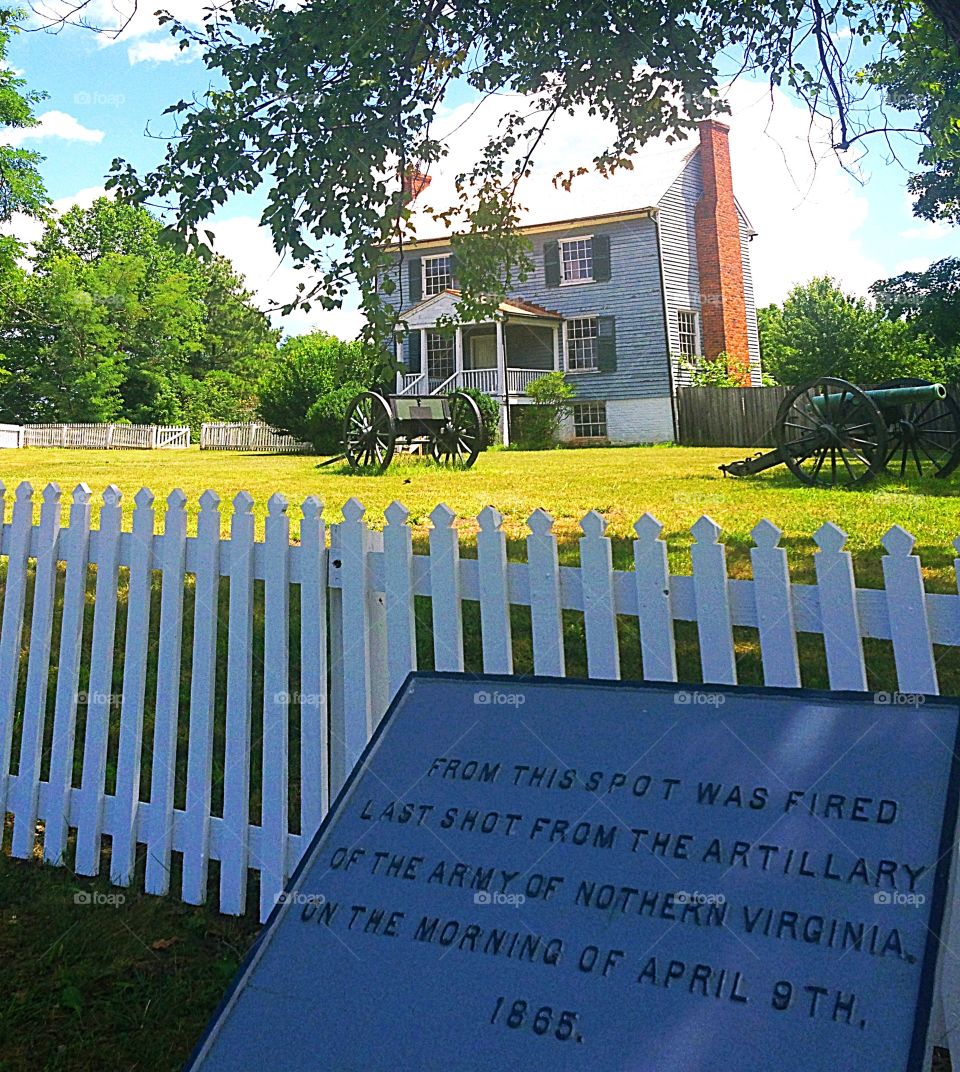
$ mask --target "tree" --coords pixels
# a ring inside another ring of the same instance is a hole
[[[799,384],[820,375],[837,376],[857,384],[868,384],[909,376],[938,379],[947,372],[944,356],[929,337],[915,334],[905,322],[890,320],[863,299],[845,294],[830,277],[821,277],[792,289],[782,307],[770,306],[760,310],[758,315],[764,366],[777,382],[787,385]]]
[[[400,240],[412,210],[403,178],[442,159],[446,151],[432,124],[452,88],[523,95],[474,159],[464,164],[454,205],[435,205],[434,218],[452,231],[462,291],[459,313],[465,321],[492,314],[508,278],[522,276],[529,266],[525,245],[515,233],[521,187],[545,132],[556,114],[582,107],[616,126],[612,142],[592,162],[576,161],[558,181],[571,182],[587,163],[603,173],[630,167],[634,149],[655,135],[685,136],[700,118],[717,111],[722,58],[736,52],[743,68],[795,89],[816,113],[834,124],[836,145],[843,150],[868,133],[874,118],[863,106],[865,84],[886,85],[882,68],[870,74],[836,43],[844,30],[860,45],[879,40],[894,57],[911,45],[913,7],[904,0],[857,0],[827,5],[818,0],[666,0],[659,5],[612,0],[589,5],[563,0],[548,5],[502,0],[480,5],[459,0],[382,0],[372,9],[367,0],[313,0],[293,10],[270,0],[246,0],[208,8],[202,30],[165,18],[181,46],[199,48],[218,85],[201,101],[180,101],[168,110],[177,127],[162,165],[143,176],[119,159],[109,182],[134,202],[167,201],[172,225],[190,248],[202,245],[201,223],[232,195],[270,185],[262,221],[294,263],[315,266],[320,280],[298,298],[333,308],[354,281],[359,285],[371,339],[388,338],[396,318],[376,286],[390,260],[383,243]],[[943,36],[956,30],[949,3],[930,1],[931,24]],[[921,122],[920,137],[933,137]]]
[[[870,289],[877,302],[890,318],[895,320],[904,319],[918,332],[932,336],[945,351],[960,346],[960,258],[944,258],[922,272],[907,272],[895,277],[878,281]]]
[[[382,358],[375,350],[358,341],[346,342],[320,330],[309,334],[292,338],[281,344],[276,361],[268,368],[259,385],[258,411],[263,420],[299,440],[312,443],[320,454],[335,454],[340,446],[343,420],[347,404],[358,393],[375,385],[382,368]]]

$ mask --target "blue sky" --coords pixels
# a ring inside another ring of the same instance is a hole
[[[759,301],[781,300],[790,286],[815,274],[832,273],[851,290],[862,292],[877,278],[920,267],[946,255],[960,255],[960,231],[914,219],[905,187],[907,172],[888,161],[885,147],[877,140],[859,165],[862,183],[845,171],[816,133],[810,146],[806,110],[783,93],[775,93],[772,113],[767,86],[742,80],[729,90],[734,177],[738,195],[759,233],[752,249]],[[207,89],[210,77],[201,61],[187,62],[151,15],[143,12],[125,35],[112,44],[84,30],[23,34],[11,45],[10,60],[34,88],[46,90],[50,97],[38,109],[44,124],[20,142],[47,157],[42,170],[51,195],[61,207],[89,201],[101,188],[112,160],[119,155],[142,171],[160,160],[165,144],[146,135],[148,125],[156,136],[171,132],[171,120],[161,114],[168,104]],[[233,259],[263,303],[291,298],[299,275],[273,251],[269,237],[257,223],[260,198],[229,203],[216,217],[217,247]],[[292,333],[318,325],[348,336],[360,325],[357,313],[348,308],[345,312],[296,314],[279,322]],[[544,147],[544,173],[595,147],[588,132],[574,146],[562,131]],[[575,185],[568,215],[582,215],[606,206],[578,194]],[[166,5],[188,18],[203,6],[197,0],[172,0]],[[448,118],[456,120],[462,100],[452,100]],[[911,147],[901,142],[905,160],[910,160]],[[481,118],[470,138],[482,136]]]

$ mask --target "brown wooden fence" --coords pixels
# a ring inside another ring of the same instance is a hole
[[[746,388],[680,387],[677,392],[678,440],[682,445],[697,446],[774,447],[772,431],[779,404],[789,391],[788,387]]]

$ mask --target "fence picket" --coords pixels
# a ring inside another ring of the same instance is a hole
[[[387,656],[389,692],[392,699],[409,673],[416,668],[416,635],[413,581],[413,563],[412,534],[407,522],[409,511],[399,502],[393,501],[384,512],[387,523],[384,533],[384,575],[387,629]]]
[[[40,770],[48,689],[61,516],[60,487],[51,482],[44,490],[38,535],[28,669],[24,705],[18,778],[19,798],[15,801],[12,855],[24,859],[32,856],[34,847],[40,782]]]
[[[147,659],[150,643],[149,633],[155,516],[153,493],[144,487],[135,496],[130,557],[121,714],[116,782],[114,821],[112,825],[111,880],[115,885],[128,886],[131,880],[137,851],[140,779]]]
[[[44,832],[44,861],[56,864],[63,862],[70,822],[70,809],[78,696],[81,667],[81,652],[87,580],[91,514],[91,489],[81,482],[74,491],[69,518],[69,528],[64,534],[66,573],[64,588],[49,778],[50,794]]]
[[[477,535],[478,566],[480,579],[481,634],[484,672],[489,673],[513,674],[513,664],[509,592],[508,585],[506,539],[502,531],[503,515],[493,507],[487,506],[478,514],[479,531]]]
[[[272,910],[284,886],[287,872],[289,729],[289,564],[290,521],[287,515],[288,503],[284,496],[275,493],[269,500],[265,537],[264,619],[272,625],[265,630],[264,651],[263,752],[260,860],[260,918],[263,922]]]
[[[583,590],[584,619],[589,677],[615,679],[620,678],[619,651],[613,582],[611,541],[605,535],[606,521],[597,511],[590,511],[580,522],[584,536],[579,540],[581,581]]]
[[[755,599],[760,639],[764,681],[769,686],[800,687],[801,680],[792,601],[792,596],[786,551],[778,546],[782,534],[781,530],[765,519],[754,527],[751,534],[756,545],[751,550]]]
[[[554,518],[544,510],[536,509],[526,521],[530,532],[526,539],[534,665],[535,674],[560,677],[565,676],[565,658],[557,540],[552,531]]]
[[[455,515],[446,504],[439,504],[430,515],[432,526],[429,535],[429,560],[432,612],[434,658],[436,671],[464,671],[464,660],[458,534],[453,526]]]
[[[33,488],[29,482],[22,482],[16,490],[10,529],[3,548],[7,558],[7,571],[0,636],[0,818],[6,814],[9,791],[11,756],[21,653],[21,646],[28,570],[27,566],[32,537]]]
[[[646,512],[635,524],[634,556],[642,666],[645,679],[661,681],[677,681],[677,673],[674,630],[670,602],[670,578],[666,543],[659,539],[663,524]]]
[[[251,741],[254,573],[254,520],[252,512],[253,500],[249,493],[241,491],[234,497],[229,556],[229,602],[226,724],[220,886],[220,910],[226,914],[242,915],[246,904],[249,828]]]
[[[332,730],[340,741],[344,761],[343,776],[349,773],[363,749],[372,729],[369,610],[367,601],[369,533],[364,518],[365,509],[354,497],[343,506],[343,521],[339,528],[338,557],[342,597],[342,665],[351,669],[344,673],[342,716]]]
[[[898,524],[890,528],[881,541],[887,553],[881,560],[899,690],[903,692],[939,694],[939,687],[927,613],[924,587],[919,557],[912,553],[915,538]]]
[[[78,812],[75,869],[79,874],[94,875],[99,873],[110,715],[114,706],[113,676],[116,635],[117,597],[121,521],[121,492],[114,484],[103,491],[97,538],[97,566],[92,645],[91,650],[81,784],[78,796]]]
[[[843,549],[847,538],[843,531],[828,521],[815,532],[813,538],[819,548],[814,557],[818,596],[830,687],[839,690],[864,691],[868,688],[861,637],[861,629],[851,554]]]
[[[220,497],[210,489],[201,494],[196,547],[192,664],[185,811],[185,843],[183,853],[182,898],[189,904],[202,904],[206,899],[208,872],[214,731],[215,695],[220,576]]]
[[[736,663],[726,564],[725,547],[718,542],[721,526],[704,514],[691,528],[695,541],[691,549],[701,667],[704,683],[737,684]]]
[[[300,530],[301,695],[300,700],[301,833],[304,851],[327,810],[329,799],[327,760],[328,710],[327,698],[327,553],[325,545],[325,527],[322,519],[323,505],[317,497],[311,495],[303,503]]]

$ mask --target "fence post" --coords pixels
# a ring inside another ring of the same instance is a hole
[[[110,718],[114,706],[113,675],[116,638],[117,593],[121,523],[121,492],[114,484],[103,491],[97,538],[97,572],[82,771],[77,828],[75,869],[79,874],[94,875],[99,873],[106,767]]]
[[[478,515],[479,531],[477,537],[483,667],[485,673],[513,674],[513,665],[506,541],[502,531],[503,515],[489,504]]]
[[[265,921],[284,886],[287,873],[289,729],[289,549],[290,529],[287,498],[275,493],[268,501],[268,514],[265,525],[264,640],[263,757],[260,857],[258,863],[260,874],[260,920]]]
[[[301,695],[300,699],[301,833],[301,842],[305,850],[328,808],[329,795],[328,748],[327,657],[327,594],[328,572],[322,501],[311,495],[303,502],[300,532]]]
[[[718,542],[721,526],[704,514],[691,528],[696,541],[691,548],[691,553],[700,655],[704,683],[736,684],[736,664],[729,599],[725,547]]]
[[[81,482],[74,490],[70,511],[65,553],[66,575],[64,584],[55,704],[49,775],[49,805],[46,816],[43,853],[45,863],[62,864],[70,823],[70,808],[79,684],[82,653],[81,649],[86,595],[91,519],[91,489]]]
[[[938,694],[939,689],[926,605],[926,597],[919,558],[913,553],[914,537],[899,525],[893,525],[881,539],[887,553],[881,560],[899,692]]]
[[[579,523],[584,534],[579,540],[581,585],[582,584],[588,671],[590,677],[617,680],[620,676],[619,648],[612,568],[612,549],[610,540],[605,534],[607,523],[598,511],[589,511]]]
[[[241,491],[234,497],[229,556],[229,607],[225,754],[231,759],[225,764],[221,850],[220,910],[226,914],[243,915],[246,903],[249,832],[250,745],[251,741],[254,570],[254,520],[252,512],[253,500],[249,492]]]
[[[212,789],[212,771],[219,606],[221,526],[220,497],[208,489],[201,495],[197,530],[188,750],[184,826],[182,897],[189,904],[202,904],[206,901],[210,840],[209,836]]]
[[[13,733],[21,656],[21,647],[27,576],[27,563],[32,537],[33,488],[29,482],[23,481],[16,490],[10,532],[4,548],[7,558],[6,589],[3,602],[2,623],[0,630],[0,817],[6,812]],[[0,482],[3,494],[0,498],[0,506],[5,507],[5,486]]]
[[[463,637],[458,535],[453,525],[455,514],[445,503],[436,505],[430,516],[433,527],[429,533],[429,561],[435,670],[462,672],[464,668]]]
[[[867,680],[863,654],[855,583],[851,555],[843,549],[847,538],[845,533],[834,524],[826,522],[814,533],[813,538],[819,549],[814,556],[818,596],[830,687],[837,690],[867,691]]]
[[[754,599],[757,613],[764,681],[767,686],[800,687],[801,680],[793,612],[792,595],[786,551],[778,546],[782,533],[780,529],[767,520],[761,520],[753,529],[751,533],[756,545],[751,551]]]
[[[540,675],[565,677],[565,662],[559,565],[556,536],[552,532],[554,520],[550,514],[538,507],[526,521],[531,533],[526,539],[534,665],[535,672]]]
[[[667,544],[660,538],[663,525],[648,512],[635,522],[634,557],[643,676],[646,680],[677,681],[674,627],[670,599],[670,579]]]
[[[19,791],[14,814],[12,855],[18,858],[29,858],[33,854],[39,792],[39,782],[47,693],[50,673],[51,637],[53,619],[61,516],[60,487],[51,482],[44,490],[39,529],[28,667],[22,729],[18,783]]]
[[[415,601],[413,586],[413,565],[412,534],[407,522],[409,511],[399,502],[394,501],[385,510],[387,524],[384,531],[384,572],[387,630],[387,655],[389,690],[391,698],[395,696],[409,672],[417,667],[416,646]]]

